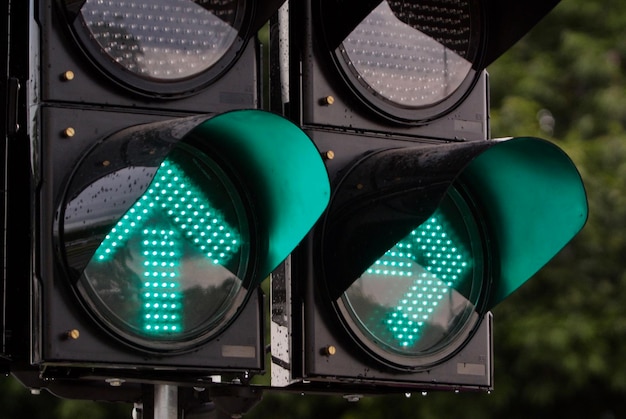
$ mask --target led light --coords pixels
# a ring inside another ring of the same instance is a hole
[[[213,66],[235,42],[239,29],[237,25],[238,0],[210,0],[199,2],[188,0],[86,0],[82,6],[80,12],[84,25],[98,44],[102,52],[110,57],[111,61],[142,77],[163,80],[174,80],[193,76]]]
[[[92,260],[95,263],[104,263],[113,260],[133,240],[139,239],[141,243],[142,276],[147,282],[142,279],[143,286],[139,291],[139,304],[142,308],[139,324],[145,333],[164,336],[185,333],[184,311],[185,305],[180,282],[180,264],[183,257],[183,245],[186,241],[192,244],[201,255],[215,265],[225,265],[239,250],[239,235],[228,223],[218,209],[214,208],[197,185],[186,174],[182,167],[173,160],[166,159],[160,166],[147,190],[123,216],[98,247]]]
[[[424,270],[413,280],[397,303],[394,310],[388,313],[383,323],[393,336],[401,347],[410,347],[420,338],[425,324],[430,322],[438,309],[441,300],[450,296],[459,279],[464,277],[471,268],[471,259],[469,254],[458,241],[453,238],[452,231],[443,214],[437,213],[386,253],[375,265],[388,264],[395,260],[398,250],[410,246],[418,250],[415,255],[407,254],[406,258],[415,260]],[[400,275],[412,276],[412,272],[408,270]],[[402,262],[392,262],[397,264]]]
[[[238,234],[225,222],[223,217],[218,210],[212,208],[210,203],[203,198],[203,194],[185,174],[184,170],[172,161],[165,160],[157,171],[153,182],[145,193],[127,212],[105,238],[96,251],[94,258],[98,261],[105,261],[115,256],[115,248],[124,243],[149,219],[153,212],[158,211],[162,214],[166,214],[169,221],[177,230],[179,234],[192,242],[210,259],[216,264],[225,264],[229,257],[237,252],[239,247],[239,241]],[[160,243],[156,240],[145,237],[145,244],[164,247],[167,243]],[[160,240],[169,241],[164,234]],[[188,212],[189,208],[197,211]]]
[[[411,107],[422,107],[434,104],[450,96],[461,84],[469,74],[472,64],[468,56],[470,36],[470,18],[468,2],[464,0],[432,1],[411,2],[406,0],[398,1],[384,1],[366,17],[344,41],[339,49],[359,81],[376,94],[395,104]]]
[[[213,160],[194,147],[182,145],[169,150],[166,158],[157,166],[127,166],[109,173],[90,184],[66,206],[64,231],[75,240],[77,251],[71,253],[76,271],[81,273],[76,284],[81,296],[104,325],[120,336],[143,347],[159,348],[182,347],[219,331],[235,313],[247,290],[245,286],[250,246],[250,227],[244,202],[231,180]]]
[[[146,269],[143,276],[149,277],[166,278],[166,282],[157,283],[154,287],[149,282],[144,284],[141,293],[144,308],[142,318],[144,330],[148,332],[175,333],[182,332],[182,296],[180,292],[180,285],[178,279],[181,254],[176,231],[152,228],[145,228],[142,232],[143,240],[143,255],[145,259],[144,265]]]
[[[480,240],[479,230],[473,218],[466,216],[471,213],[464,200],[454,191],[447,196],[434,214],[399,241],[375,262],[347,289],[342,298],[350,316],[368,341],[390,352],[413,356],[419,356],[429,353],[447,342],[465,327],[476,306],[481,285],[474,282],[480,276],[482,252],[477,244]]]

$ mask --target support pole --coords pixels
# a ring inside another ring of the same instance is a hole
[[[154,385],[154,419],[178,419],[178,390],[177,386],[161,384]]]

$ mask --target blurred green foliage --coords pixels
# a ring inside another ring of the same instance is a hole
[[[246,418],[337,419],[378,419],[396,417],[425,419],[464,418],[626,418],[626,204],[626,2],[619,0],[565,0],[526,37],[490,67],[491,81],[492,137],[536,135],[555,141],[569,153],[581,171],[589,195],[590,219],[582,233],[532,280],[494,310],[495,338],[495,391],[490,394],[417,393],[412,395],[371,397],[352,404],[339,396],[306,396],[287,394],[267,394],[263,401]],[[129,418],[131,406],[60,400],[46,394],[34,397],[12,379],[0,379],[0,418],[104,419]]]

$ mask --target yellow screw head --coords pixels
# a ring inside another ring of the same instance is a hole
[[[68,138],[74,137],[76,133],[75,129],[72,127],[68,127],[63,131],[63,135]]]
[[[73,71],[69,70],[67,71],[65,71],[62,76],[62,79],[66,81],[70,81],[74,79],[75,75],[75,74]]]
[[[323,351],[325,355],[330,356],[331,356],[335,355],[337,350],[335,346],[331,345],[329,345],[325,347]]]
[[[322,103],[329,106],[334,104],[335,100],[336,99],[332,96],[330,95],[328,96],[327,96],[322,99]]]

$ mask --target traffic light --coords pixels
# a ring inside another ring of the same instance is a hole
[[[405,0],[363,1],[309,0],[290,5],[290,97],[288,109],[326,157],[332,192],[328,211],[278,274],[273,287],[273,386],[306,392],[331,391],[353,394],[423,390],[489,390],[493,385],[491,309],[524,283],[568,243],[584,225],[587,215],[586,195],[579,173],[569,158],[555,145],[537,138],[490,139],[487,66],[514,43],[555,5],[556,1],[523,3],[483,0]]]
[[[46,385],[44,379],[96,379],[208,384],[214,376],[231,373],[242,382],[265,369],[263,298],[259,285],[308,232],[328,205],[329,179],[319,151],[299,127],[279,116],[261,110],[260,57],[256,32],[283,1],[103,0],[11,2],[8,73],[13,101],[6,114],[17,115],[16,123],[7,127],[8,145],[6,160],[7,207],[5,252],[7,316],[4,334],[12,372],[24,382]]]

